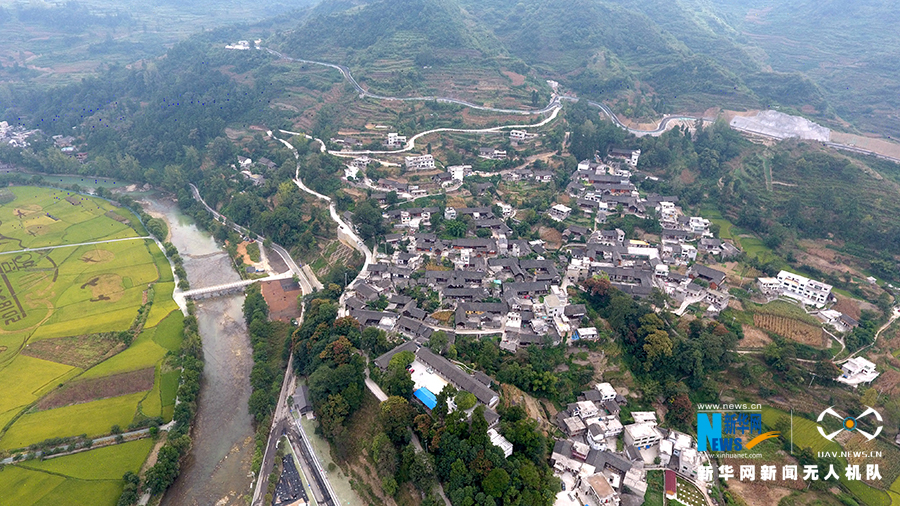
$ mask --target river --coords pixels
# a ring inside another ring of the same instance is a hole
[[[199,301],[196,306],[199,329],[202,338],[205,364],[196,420],[193,432],[193,447],[183,466],[179,477],[163,498],[162,506],[203,505],[229,506],[247,504],[243,497],[251,487],[250,469],[254,446],[254,435],[248,403],[251,392],[249,378],[252,366],[252,350],[242,312],[243,294]],[[142,203],[149,214],[165,218],[170,228],[170,240],[180,252],[192,288],[201,288],[240,280],[226,252],[218,246],[209,234],[198,229],[189,218],[180,213],[175,202],[168,198],[156,195],[144,198]]]

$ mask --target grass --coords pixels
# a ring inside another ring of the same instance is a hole
[[[161,385],[160,383],[161,379],[159,372],[159,367],[157,367],[154,382],[153,388],[147,392],[145,396],[141,401],[138,408],[140,414],[147,418],[161,416],[162,410],[162,404],[160,391]]]
[[[145,396],[144,392],[33,413],[26,414],[17,420],[0,439],[0,448],[5,449],[20,448],[55,437],[65,437],[85,434],[89,437],[101,436],[109,433],[111,427],[115,424],[125,428],[133,421],[138,402]]]
[[[647,471],[647,476],[648,487],[644,497],[644,506],[664,506],[665,485],[664,482],[664,471]]]
[[[0,397],[0,413],[19,407],[30,404],[38,399],[36,393],[46,386],[56,384],[58,379],[73,369],[73,367],[26,356],[20,354],[9,364],[0,370],[0,392],[4,392]]]
[[[159,283],[173,283],[174,287],[174,275],[170,264],[165,256],[154,243],[151,251],[154,263],[157,269],[159,278],[158,279]]]
[[[150,437],[138,440],[94,449],[89,451],[42,461],[29,461],[20,465],[26,468],[53,473],[84,480],[119,480],[126,471],[138,472],[149,454],[155,442]]]
[[[4,504],[17,505],[37,504],[42,498],[48,495],[57,487],[67,480],[62,476],[33,471],[14,466],[6,466],[0,473],[0,488],[3,492],[3,498]]]
[[[183,336],[182,332],[184,317],[180,311],[172,311],[157,325],[156,330],[153,336],[153,341],[160,346],[171,351],[176,352],[180,349]]]
[[[167,407],[174,407],[180,376],[180,370],[175,370],[166,373],[162,373],[160,377],[160,394],[161,404],[164,410]]]
[[[738,238],[732,234],[732,230],[733,224],[723,216],[719,210],[708,207],[703,207],[700,212],[701,216],[709,220],[711,223],[719,225],[720,229],[719,234],[719,238],[724,239],[732,240],[739,243]]]
[[[78,195],[79,205],[73,205],[65,199],[72,194],[63,190],[29,187],[11,187],[6,190],[16,196],[15,200],[0,207],[0,234],[18,241],[9,241],[0,246],[3,251],[8,251],[45,246],[50,246],[137,236],[137,232],[128,226],[103,216],[108,211],[115,209],[112,204],[101,199]]]
[[[63,504],[70,506],[114,506],[122,492],[124,484],[121,480],[111,481],[87,481],[72,479],[67,479],[40,500],[34,503],[37,506],[53,506]]]
[[[180,372],[163,368],[162,361],[168,352],[180,349],[183,318],[172,298],[174,280],[169,263],[154,241],[136,238],[147,234],[134,213],[97,198],[44,188],[12,187],[4,189],[0,205],[0,234],[6,238],[0,246],[5,283],[0,283],[6,302],[13,295],[23,317],[4,316],[0,324],[0,421],[0,449],[20,448],[51,438],[87,434],[89,438],[108,434],[112,425],[127,426],[134,420],[140,404],[143,414],[171,419]],[[28,463],[37,470],[8,465],[0,474],[0,504],[58,504],[115,505],[122,488],[121,475],[128,470],[137,471],[148,455],[152,442],[147,440],[45,462]],[[79,381],[104,379],[110,375],[147,368],[155,371],[152,390],[99,400],[85,396],[83,403],[41,411],[24,411],[77,376]],[[149,284],[154,284],[153,303],[143,331],[127,349],[103,361],[121,345],[99,339],[95,334],[130,329]],[[2,252],[96,241],[102,243],[12,254]],[[29,343],[34,345],[31,357],[19,352]],[[116,242],[101,242],[121,238],[136,239]]]
[[[174,290],[175,286],[174,282],[158,283],[154,283],[154,300],[149,314],[145,323],[146,327],[153,327],[157,325],[173,311],[179,310],[178,306],[172,298],[172,294]]]
[[[755,256],[762,262],[766,262],[775,257],[775,256],[771,249],[764,245],[762,240],[756,237],[742,237],[740,240],[741,248],[750,256]]]

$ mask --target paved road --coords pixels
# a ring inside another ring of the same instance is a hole
[[[544,114],[559,106],[558,99],[554,96],[545,108],[530,110],[505,109],[481,106],[466,101],[448,97],[397,97],[383,96],[371,93],[361,87],[352,75],[349,68],[343,65],[289,57],[273,49],[265,48],[267,52],[286,60],[300,63],[324,66],[336,69],[342,74],[345,79],[355,87],[361,98],[367,97],[378,100],[395,101],[433,101],[456,104],[479,110],[506,114],[537,115]]]
[[[293,274],[297,276],[302,290],[306,290],[304,294],[313,292],[315,288],[322,289],[322,285],[311,270],[301,268],[292,258],[288,251],[281,246],[273,242],[270,247],[282,258]],[[193,197],[203,205],[206,210],[214,216],[218,221],[223,222],[240,235],[254,238],[260,243],[264,242],[264,238],[237,224],[228,219],[210,207],[201,196],[198,189],[193,183],[189,183]]]
[[[296,150],[289,142],[282,139],[277,139],[294,152],[295,159],[298,159],[294,182],[301,190],[329,203],[329,213],[331,218],[338,226],[338,238],[346,243],[364,255],[365,262],[360,272],[360,276],[365,271],[367,267],[375,261],[373,252],[365,244],[352,228],[341,218],[331,198],[325,195],[319,193],[309,188],[304,184],[299,175],[299,155]],[[324,143],[322,143],[322,148],[324,151]],[[321,140],[315,139],[321,143]]]
[[[0,252],[0,255],[28,252],[32,252],[45,250],[92,245],[93,245],[117,242],[137,240],[145,240],[147,239],[154,240],[154,238],[150,236],[142,236],[138,237],[134,237],[114,239],[79,243],[60,245],[42,247],[28,248],[17,250]],[[165,249],[161,248],[164,253]]]
[[[578,97],[553,94],[549,103],[543,109],[504,109],[481,106],[473,103],[449,97],[398,97],[384,96],[371,93],[360,86],[353,76],[349,68],[343,65],[289,57],[280,52],[269,48],[264,48],[267,52],[286,60],[300,63],[324,66],[336,69],[342,74],[344,78],[354,86],[361,98],[372,98],[377,100],[398,101],[435,101],[445,103],[452,103],[474,109],[505,114],[540,115],[559,109],[563,101],[576,102],[580,100]],[[634,129],[621,122],[608,106],[594,101],[586,101],[590,106],[598,108],[616,125],[638,136],[658,136],[667,130],[670,123],[674,121],[687,121],[692,122],[702,118],[705,122],[712,119],[680,115],[673,115],[664,117],[655,129],[649,130]],[[378,153],[388,153],[380,151],[373,151],[369,152],[358,152],[359,154]],[[447,131],[460,131],[458,130],[448,129]]]

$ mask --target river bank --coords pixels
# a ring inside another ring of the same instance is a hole
[[[204,367],[196,419],[192,434],[193,446],[182,467],[181,474],[162,499],[161,505],[214,505],[221,506],[244,504],[251,485],[250,469],[254,446],[252,420],[248,410],[248,403],[251,392],[249,377],[253,365],[252,352],[242,310],[244,295],[232,296],[197,301],[196,308],[199,331],[203,341]],[[208,233],[199,229],[190,218],[180,212],[173,198],[159,194],[149,194],[140,200],[148,214],[164,218],[169,228],[169,240],[179,251],[192,288],[201,288],[240,280],[228,255]]]

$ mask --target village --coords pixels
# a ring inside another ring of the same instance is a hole
[[[395,354],[409,351],[416,357],[408,369],[414,382],[414,398],[429,410],[435,407],[437,395],[448,385],[471,394],[484,406],[491,442],[510,456],[513,445],[497,432],[499,416],[494,409],[500,399],[491,377],[479,371],[469,371],[429,346],[436,332],[450,344],[461,334],[498,338],[500,349],[510,353],[529,346],[575,345],[599,339],[602,332],[589,323],[584,304],[570,302],[574,289],[587,278],[603,277],[619,290],[682,316],[692,307],[692,314],[712,318],[730,305],[728,274],[712,266],[743,254],[733,243],[716,238],[710,220],[684,214],[676,197],[642,193],[635,183],[643,177],[635,171],[641,151],[615,148],[602,157],[580,162],[565,190],[574,206],[555,203],[544,214],[552,222],[564,224],[561,246],[549,250],[544,240],[511,239],[519,210],[501,200],[473,207],[400,207],[390,204],[385,190],[396,193],[392,203],[411,201],[427,190],[385,177],[374,183],[360,173],[373,159],[357,156],[346,166],[346,179],[375,187],[370,196],[381,204],[383,221],[389,230],[380,243],[375,262],[343,293],[340,312],[358,319],[361,326],[382,329],[398,345],[374,361],[384,371]],[[670,469],[705,496],[710,485],[698,479],[698,469],[711,461],[691,436],[661,425],[655,411],[631,411],[622,419],[620,410],[629,401],[606,381],[584,391],[553,420],[560,433],[552,449],[551,464],[564,485],[555,502],[559,506],[623,504],[642,504],[648,487],[646,470]],[[783,270],[774,277],[760,277],[750,286],[741,286],[761,302],[782,299],[798,305],[837,332],[849,332],[859,322],[833,308],[832,286]],[[631,239],[620,228],[607,228],[608,219],[625,215],[659,220],[659,242]],[[870,383],[879,375],[873,363],[859,356],[845,362],[837,381],[853,386]],[[452,166],[431,178],[444,192],[453,192],[473,173],[471,166]],[[539,185],[551,182],[553,172],[518,168],[503,175],[504,180]],[[406,173],[436,168],[432,155],[406,156]],[[436,221],[462,223],[460,236],[443,239],[432,225]],[[503,158],[507,152],[491,147],[479,149],[480,157]],[[478,195],[487,194],[495,184],[483,181],[474,186]],[[385,144],[401,145],[406,139],[391,133]],[[572,223],[588,219],[592,227]]]

